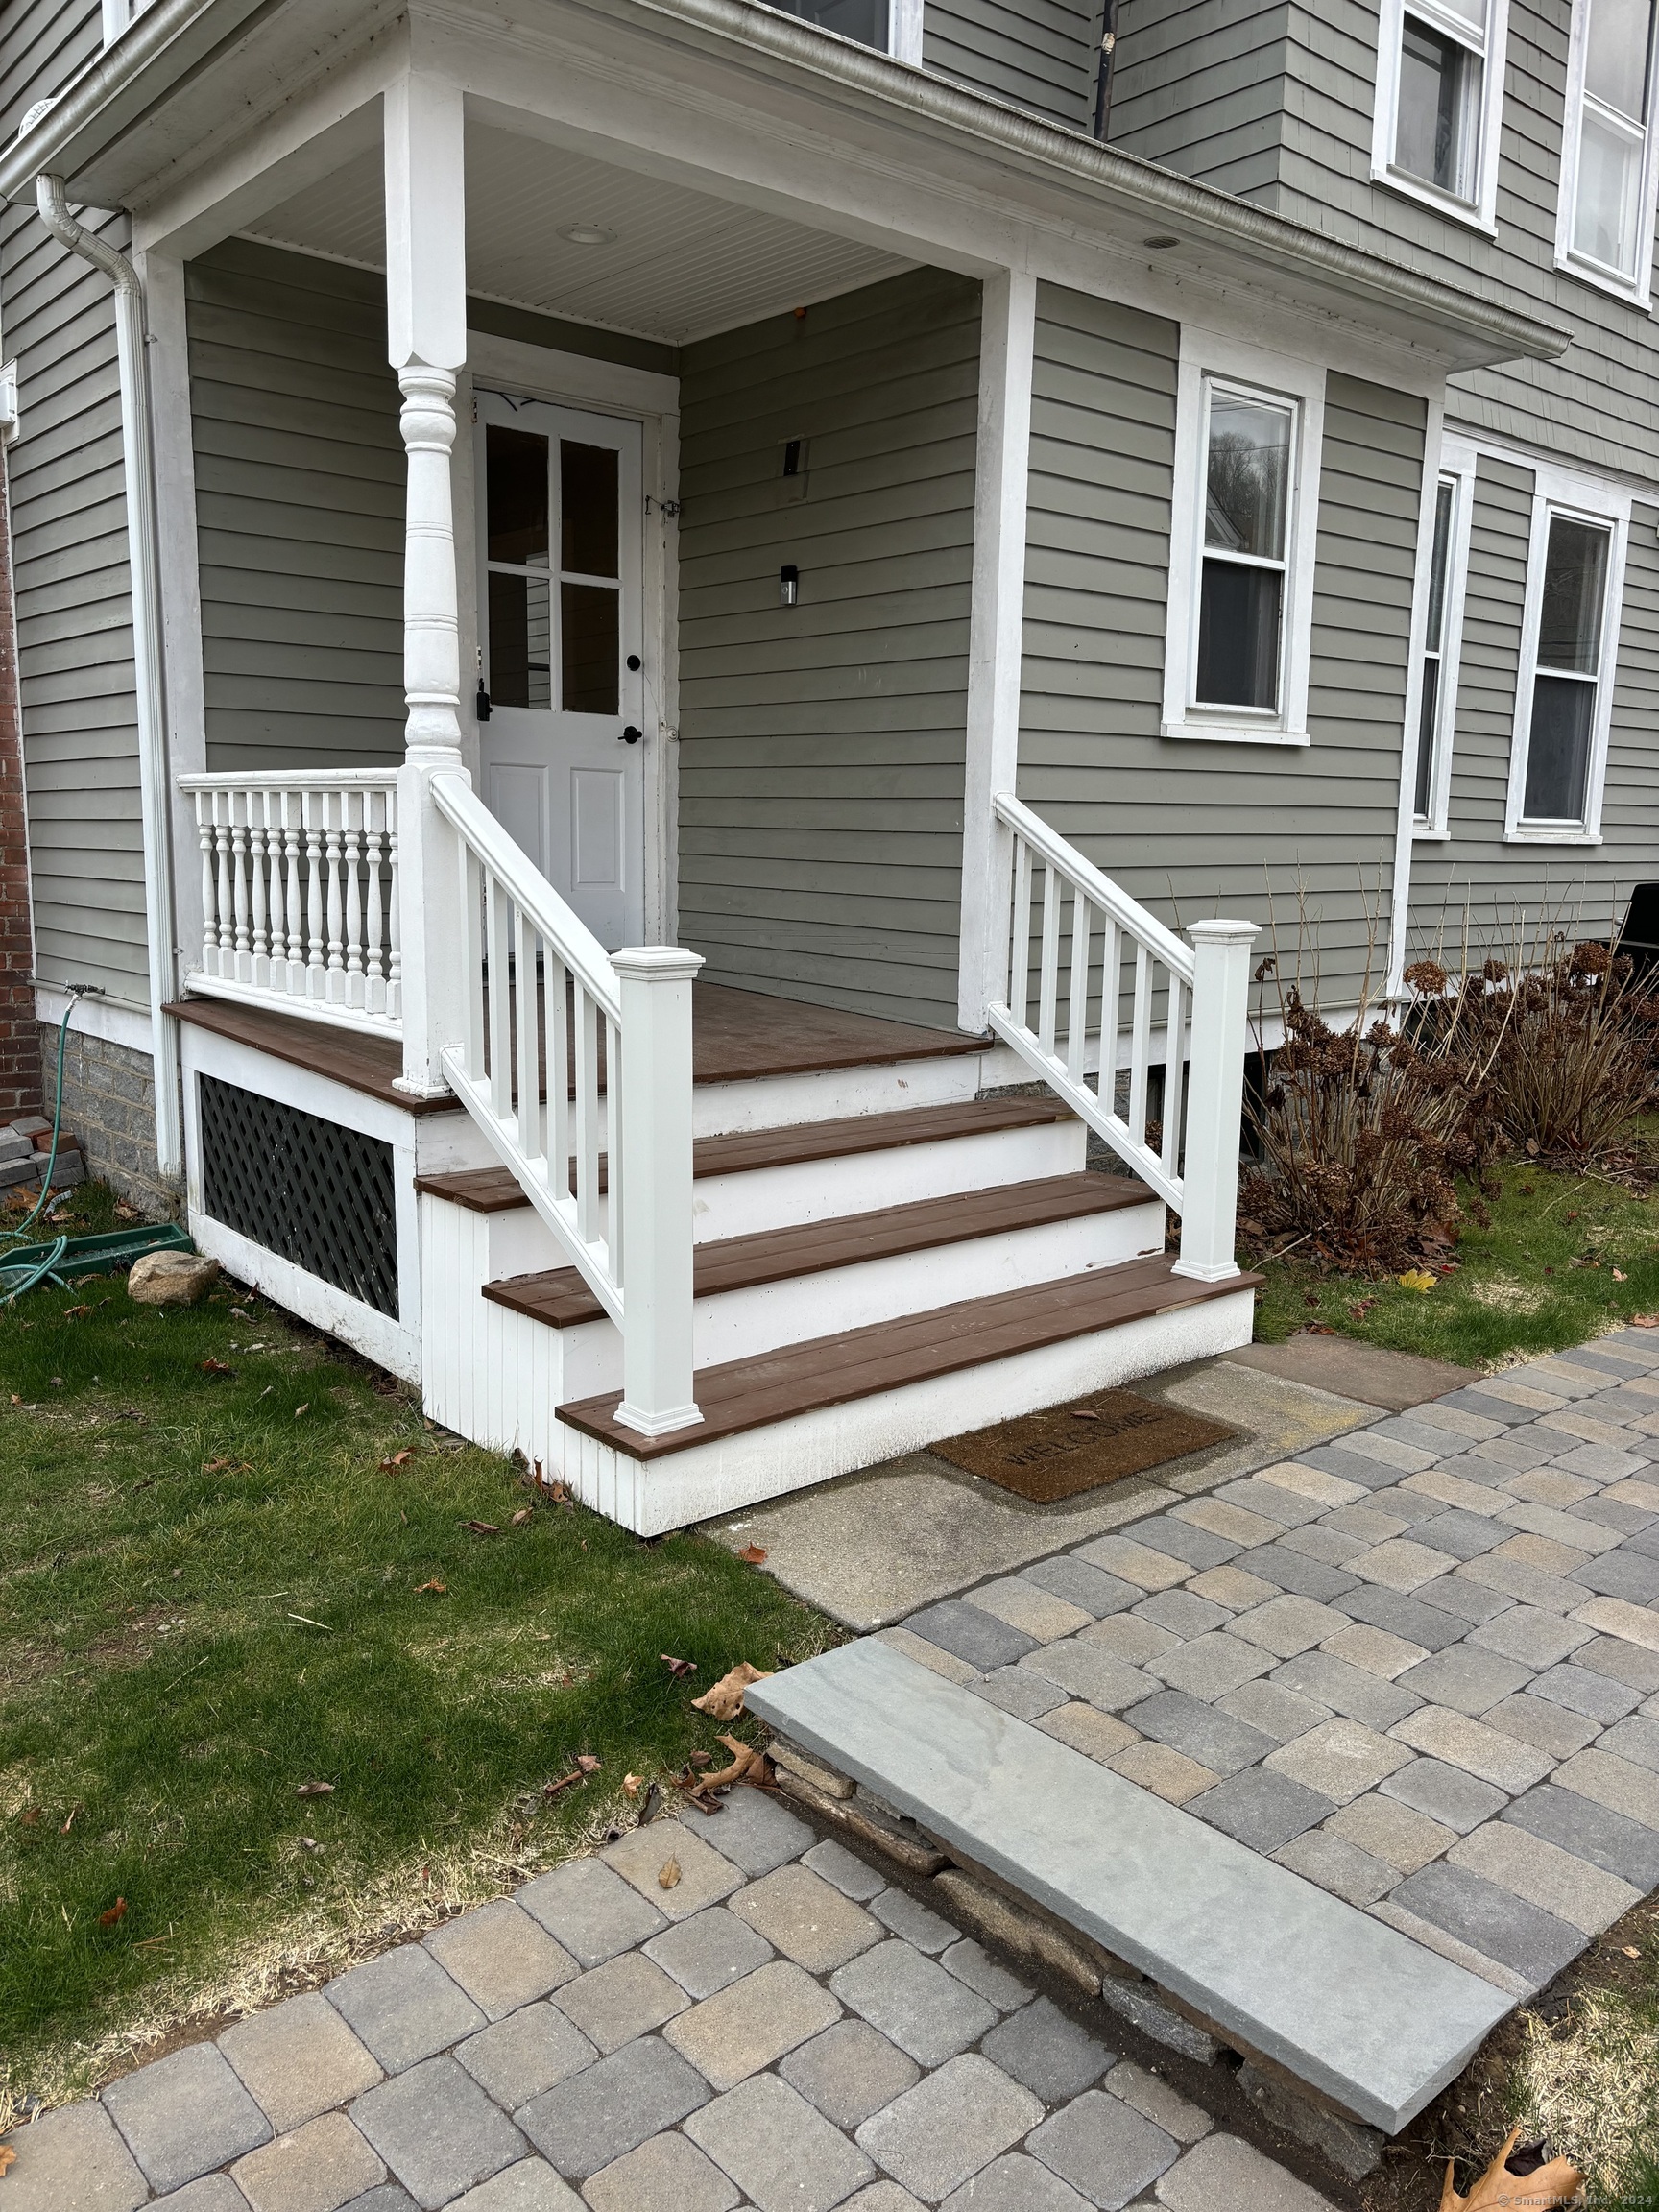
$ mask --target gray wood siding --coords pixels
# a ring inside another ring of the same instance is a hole
[[[1272,195],[1278,183],[1288,0],[1240,6],[1234,0],[1192,0],[1187,6],[1169,6],[1166,0],[1121,0],[1116,15],[1117,34],[1108,125],[1109,141],[1123,150],[1247,199]]]
[[[1160,730],[1179,333],[1172,324],[1046,284],[1040,288],[1027,549],[1020,793],[1133,895],[1175,926],[1222,912],[1278,924],[1286,962],[1295,949],[1299,891],[1318,924],[1326,998],[1350,1003],[1367,961],[1367,909],[1385,898],[1396,811],[1425,415],[1422,401],[1347,377],[1330,378],[1323,457],[1308,750],[1163,740]]]
[[[404,461],[397,422],[399,392],[385,358],[384,287],[379,277],[316,259],[233,240],[187,267],[186,287],[197,503],[208,768],[218,770],[397,765],[403,752],[401,595]]]
[[[930,70],[955,79],[995,99],[1026,108],[1057,123],[1082,131],[1092,127],[1094,94],[1094,66],[1100,8],[1094,0],[926,0],[924,18],[924,65]]]
[[[28,204],[0,210],[0,313],[7,355],[17,359],[23,428],[9,456],[36,973],[47,981],[87,980],[127,1005],[148,1005],[144,885],[119,393],[111,286],[50,237]],[[0,128],[10,137],[34,100],[60,90],[101,48],[99,9],[45,3],[10,10],[0,38]],[[87,217],[118,250],[128,245],[125,218]]]
[[[709,979],[950,1027],[955,1015],[979,321],[978,285],[943,272],[922,271],[686,348],[682,356],[680,939],[707,956]],[[782,499],[781,444],[796,435],[809,439],[807,496]],[[801,604],[779,605],[779,568],[799,565]]]

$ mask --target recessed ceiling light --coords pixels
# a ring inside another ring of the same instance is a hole
[[[1178,246],[1181,240],[1171,235],[1161,234],[1147,237],[1142,241],[1143,247],[1153,250],[1166,250]]]
[[[561,229],[560,235],[567,241],[580,246],[596,246],[613,242],[616,233],[603,228],[589,224],[576,224]]]

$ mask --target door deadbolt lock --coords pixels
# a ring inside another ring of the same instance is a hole
[[[639,743],[643,733],[639,726],[629,724],[619,733],[620,741],[632,745]]]

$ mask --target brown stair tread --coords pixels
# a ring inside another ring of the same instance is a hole
[[[1145,1204],[1152,1194],[1130,1178],[1080,1173],[943,1196],[872,1212],[701,1243],[693,1249],[694,1295],[709,1296],[807,1276],[834,1268]],[[577,1270],[562,1267],[484,1285],[484,1297],[558,1329],[600,1318],[604,1310]]]
[[[1010,1096],[735,1133],[698,1139],[693,1147],[694,1175],[711,1177],[1070,1120],[1070,1109],[1052,1097]],[[417,1177],[416,1189],[478,1212],[493,1213],[529,1204],[518,1183],[505,1166]],[[606,1188],[606,1162],[601,1155],[600,1189]]]
[[[1077,1276],[996,1294],[786,1347],[765,1355],[699,1370],[693,1382],[702,1422],[653,1440],[619,1426],[613,1418],[621,1394],[610,1393],[555,1407],[560,1421],[644,1462],[806,1413],[1262,1286],[1261,1276],[1244,1272],[1214,1285],[1173,1275],[1173,1257],[1161,1253]]]

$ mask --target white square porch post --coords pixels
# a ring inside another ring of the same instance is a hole
[[[450,462],[456,432],[454,395],[467,351],[463,101],[457,84],[410,71],[383,95],[389,357],[403,395],[400,426],[407,456],[404,589],[405,764],[397,776],[402,971],[403,1069],[398,1087],[427,1096],[445,1091],[441,1050],[463,1041],[461,876],[452,833],[432,805],[431,787],[437,775],[466,776],[461,751],[458,604]]]
[[[994,796],[1015,788],[1018,757],[1036,281],[1024,272],[1000,271],[983,284],[967,709],[958,1025],[974,1034],[985,1028],[987,1005],[1002,998],[1006,988],[1009,840],[993,814]]]
[[[1236,1258],[1236,1216],[1241,1131],[1243,1065],[1247,1046],[1250,955],[1259,926],[1246,921],[1220,919],[1194,923],[1188,930],[1194,951],[1181,1243],[1173,1273],[1207,1282],[1221,1282],[1239,1272]],[[1171,1036],[1169,1050],[1180,1049]]]

